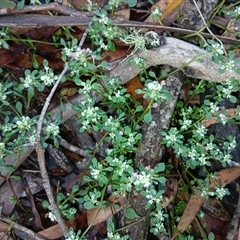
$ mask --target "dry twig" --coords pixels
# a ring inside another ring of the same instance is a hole
[[[90,15],[89,13],[83,12],[78,11],[73,8],[70,8],[63,5],[61,5],[55,2],[55,3],[44,4],[40,5],[34,5],[26,6],[22,9],[16,9],[4,8],[0,9],[0,15],[19,14],[32,12],[49,11],[53,11],[66,15],[76,17],[86,17]]]
[[[40,237],[31,230],[9,219],[4,217],[0,217],[0,220],[9,224],[10,226],[8,227],[13,227],[13,228],[24,232],[35,239],[36,240],[44,240],[44,239]]]

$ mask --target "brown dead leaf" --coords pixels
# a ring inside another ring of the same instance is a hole
[[[115,43],[117,47],[116,46],[116,51],[112,52],[114,51],[104,51],[102,54],[103,61],[104,60],[108,62],[111,62],[122,59],[123,58],[125,58],[128,53],[129,47],[125,46],[121,46],[117,45],[119,43]]]
[[[11,213],[15,206],[16,202],[12,203],[10,200],[13,196],[17,198],[17,199],[23,194],[24,190],[23,186],[21,181],[13,179],[11,179],[7,182],[6,182],[1,186],[0,191],[0,204],[2,207],[2,213],[4,216],[8,216],[12,214]]]
[[[188,203],[179,223],[177,227],[177,229],[179,232],[183,232],[191,223],[195,217],[205,200],[206,199],[202,196],[196,193],[197,194],[192,195]],[[209,188],[210,190],[214,190],[216,184],[219,184],[220,186],[224,184],[228,184],[230,183],[240,176],[240,167],[229,167],[231,168],[224,169],[218,172],[217,175],[217,179],[214,178]],[[175,232],[172,238],[173,239],[174,239],[178,236],[178,232],[176,232]]]
[[[59,238],[63,236],[62,230],[61,229],[57,223],[56,225],[52,226],[37,233],[37,235],[38,235],[43,238],[48,239],[50,240]],[[65,221],[65,225],[66,224],[68,228],[73,227],[75,229],[76,229],[77,221],[79,216],[77,216],[77,217],[71,220]],[[34,239],[30,237],[26,240],[34,240]]]
[[[217,174],[217,181],[219,185],[228,184],[230,183],[239,177],[240,177],[240,167],[230,167],[219,171]],[[212,183],[210,187],[212,187],[214,183]]]
[[[171,12],[179,6],[184,0],[160,0],[160,1],[156,3],[156,5],[152,7],[152,10],[154,10],[154,7],[157,5],[159,7],[161,12],[163,13],[162,17],[158,20],[153,20],[152,15],[151,13],[150,16],[144,21],[147,22],[154,22],[156,23],[162,20]]]
[[[128,9],[125,9],[114,12],[114,16],[117,20],[122,21],[126,20],[129,21],[130,17],[130,10],[131,12],[130,8],[126,8]]]
[[[136,89],[143,89],[144,87],[138,76],[135,77],[125,84],[126,89],[127,87],[127,92],[136,100],[140,100],[138,99],[142,98],[142,93],[141,95],[136,93]]]
[[[0,240],[14,240],[12,236],[10,236],[8,232],[0,232]]]
[[[215,198],[206,198],[202,206],[202,209],[208,213],[209,215],[222,221],[230,221],[231,219],[231,218],[226,210],[220,201],[221,200],[219,200]]]
[[[82,10],[82,8],[86,8],[86,6],[90,3],[86,0],[68,0],[69,3],[77,10]],[[97,6],[102,6],[104,2],[103,0],[96,0],[98,1],[93,1],[93,4],[95,4],[96,2]]]
[[[177,193],[178,189],[178,182],[177,178],[169,178],[167,183],[164,195],[164,202],[161,203],[162,208],[163,208],[167,207],[170,203],[175,197]]]
[[[230,118],[234,117],[236,115],[237,109],[235,108],[231,108],[226,110],[221,110],[218,112],[225,114],[226,114],[227,117]],[[218,118],[216,117],[210,117],[212,118],[202,120],[201,123],[202,123],[206,126],[204,127],[208,127],[216,123]]]
[[[88,225],[89,225],[93,226],[105,221],[114,214],[118,212],[124,207],[125,203],[125,198],[122,197],[110,196],[108,200],[112,203],[115,204],[116,204],[118,205],[117,209],[114,205],[110,205],[103,209],[96,208],[87,210],[87,219]]]
[[[9,224],[6,223],[2,221],[0,221],[0,232],[7,232],[9,229]]]
[[[186,229],[191,223],[194,219],[198,212],[205,200],[205,198],[198,194],[195,194],[191,196],[189,201],[182,216],[177,228],[178,231],[181,232],[185,231]],[[180,233],[176,232],[175,232],[171,240],[175,239],[178,235]]]

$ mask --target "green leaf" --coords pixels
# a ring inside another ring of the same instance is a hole
[[[86,209],[91,209],[95,207],[91,202],[86,202],[85,201],[84,206]]]
[[[237,102],[237,98],[234,96],[230,96],[230,100],[232,103],[236,103]]]
[[[162,184],[166,183],[166,178],[164,177],[160,177],[157,179],[159,183],[164,183]]]
[[[97,66],[100,67],[105,68],[109,65],[107,61],[102,61],[100,65]]]
[[[97,68],[96,67],[94,64],[90,63],[88,63],[88,69],[92,71],[93,71]]]
[[[140,104],[139,107],[138,105],[135,111],[135,113],[140,112],[144,109],[143,108]]]
[[[17,111],[18,111],[21,116],[22,114],[22,110],[23,106],[21,102],[18,101],[16,104]]]
[[[161,172],[165,170],[165,163],[161,163],[157,164],[154,168],[155,171],[157,172]]]
[[[139,218],[140,217],[133,208],[128,208],[125,213],[126,218],[130,219]]]
[[[151,110],[149,110],[144,116],[144,120],[147,124],[148,123],[152,121],[152,117]]]
[[[42,202],[42,207],[46,209],[48,208],[50,204],[49,203],[48,201],[44,200]]]
[[[156,79],[156,75],[153,71],[149,71],[149,76],[150,76],[155,79]]]
[[[58,193],[57,196],[57,202],[60,203],[65,197],[63,193]]]
[[[114,51],[116,51],[116,47],[114,43],[115,42],[109,41],[108,42],[108,46],[109,50]]]
[[[18,181],[22,179],[20,178],[22,177],[13,175],[9,177],[13,179],[14,179]]]
[[[13,173],[15,170],[13,167],[9,166],[2,166],[2,167],[6,172]]]
[[[30,105],[30,103],[34,95],[34,92],[32,87],[29,87],[28,90],[27,103],[29,107]]]
[[[133,7],[137,4],[137,0],[128,0],[128,3],[129,7]]]
[[[16,3],[14,1],[2,0],[0,2],[0,8],[15,8],[16,7]]]
[[[64,112],[66,110],[66,106],[64,105],[62,101],[60,101],[60,111]]]
[[[214,240],[215,238],[214,234],[211,232],[208,234],[208,240]]]
[[[84,176],[83,179],[85,182],[93,182],[92,178],[91,178],[88,176]]]
[[[22,10],[25,4],[25,0],[21,0],[21,1],[17,3],[17,9],[21,10],[21,8]]]
[[[72,193],[74,193],[78,191],[79,189],[79,185],[74,185],[72,189]]]

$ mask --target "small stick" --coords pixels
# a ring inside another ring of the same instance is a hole
[[[13,227],[15,229],[22,231],[26,233],[30,236],[34,238],[36,240],[44,240],[44,239],[40,237],[35,233],[31,230],[9,219],[4,217],[0,217],[0,220],[9,224],[10,226],[8,227]]]
[[[50,3],[48,4],[37,5],[29,6],[25,6],[24,8],[20,9],[12,9],[6,8],[0,9],[0,15],[19,14],[33,12],[46,11],[50,11],[50,10],[58,12],[62,14],[71,16],[76,17],[86,17],[90,15],[89,13],[82,12],[75,10],[77,9],[67,7],[63,5],[61,5],[57,3]]]
[[[90,158],[90,160],[93,156],[82,149],[76,146],[71,144],[64,139],[62,138],[60,138],[59,143],[62,146],[67,149],[80,155],[84,157]]]

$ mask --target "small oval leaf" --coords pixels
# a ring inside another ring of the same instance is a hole
[[[130,219],[139,218],[140,217],[133,208],[128,208],[125,213],[126,218]]]
[[[0,8],[15,8],[16,7],[16,3],[14,1],[2,0],[0,2]]]

